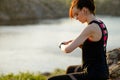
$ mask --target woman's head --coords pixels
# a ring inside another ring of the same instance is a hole
[[[95,14],[94,11],[95,13],[95,9],[94,0],[72,0],[71,7],[70,6],[69,16],[72,18],[76,17],[75,13],[74,15],[75,11],[79,10],[77,11],[80,11],[83,9],[87,9],[85,10],[91,14]],[[79,13],[78,12],[78,14],[79,14]]]

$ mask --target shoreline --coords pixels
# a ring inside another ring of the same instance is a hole
[[[2,26],[17,26],[22,25],[20,26],[24,25],[22,26],[27,25],[32,25],[45,24],[51,24],[55,22],[53,21],[59,21],[63,19],[69,19],[69,16],[65,17],[58,18],[54,18],[50,19],[52,18],[48,19],[45,18],[41,19],[36,18],[38,19],[20,19],[6,20],[0,20],[1,21],[0,24]],[[100,18],[98,17],[102,18],[106,17],[111,18],[119,18],[120,16],[115,16],[109,15],[103,14],[105,15],[101,14],[97,14],[96,17]]]

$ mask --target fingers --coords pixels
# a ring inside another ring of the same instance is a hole
[[[70,41],[65,41],[60,43],[59,46],[60,49],[61,47],[61,45],[66,45],[72,42],[74,40],[68,40]]]
[[[74,40],[71,40],[64,42],[64,45],[66,45],[72,42]]]

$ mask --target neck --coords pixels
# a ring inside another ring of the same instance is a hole
[[[87,22],[88,25],[91,21],[96,20],[96,18],[93,14],[91,14],[86,17],[88,17],[86,22]]]

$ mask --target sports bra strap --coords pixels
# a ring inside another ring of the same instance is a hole
[[[95,20],[92,21],[88,24],[97,23],[95,24],[100,24],[101,22],[100,20],[100,22]],[[104,22],[102,22],[102,23],[103,23]]]

